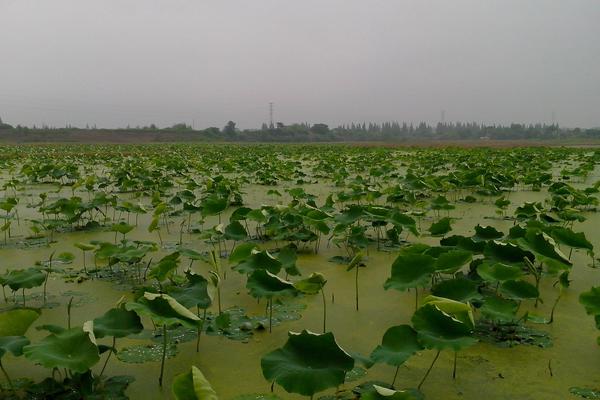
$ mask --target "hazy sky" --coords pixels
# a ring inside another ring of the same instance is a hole
[[[206,0],[202,1],[152,0],[0,0],[0,118],[12,124],[91,125],[110,127],[156,123],[159,127],[182,121],[199,127],[222,126],[231,118],[242,128],[258,127],[269,119],[268,102],[275,102],[275,120],[287,123],[302,121],[336,124],[354,121],[439,121],[443,108],[447,121],[476,121],[489,123],[528,122],[551,122],[553,113],[561,126],[600,126],[600,0],[386,0]]]

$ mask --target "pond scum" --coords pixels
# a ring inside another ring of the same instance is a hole
[[[600,398],[600,354],[594,332],[600,325],[600,291],[594,246],[600,237],[598,207],[600,150],[559,148],[467,149],[405,149],[319,145],[46,145],[1,147],[0,282],[3,292],[0,329],[1,398],[6,399],[324,399],[535,399]]]

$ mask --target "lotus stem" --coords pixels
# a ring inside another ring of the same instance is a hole
[[[102,377],[108,362],[114,350],[115,352],[116,350],[116,337],[113,336],[112,344],[112,348],[113,349],[109,350],[109,353],[104,363],[100,373],[99,378]]]
[[[440,354],[441,350],[438,350],[430,366],[426,372],[424,376],[418,386],[417,389],[420,390],[426,379],[430,373],[432,369]]]
[[[12,391],[14,391],[14,387],[12,381],[9,376],[2,363],[1,358],[0,361],[0,368],[8,382],[10,387]]]
[[[415,312],[418,308],[418,287],[413,288],[415,289]]]
[[[356,307],[356,311],[360,310],[359,309],[359,298],[358,285],[358,281],[359,265],[356,265],[355,285],[355,289]]]
[[[562,296],[562,289],[561,289],[558,296],[557,297],[554,302],[552,307],[548,324],[552,324],[554,319],[554,313],[558,303]]]
[[[25,288],[22,289],[23,306],[24,308],[26,304],[25,292]]]
[[[205,307],[203,314],[203,318],[201,323],[199,327],[198,328],[197,333],[196,352],[199,352],[200,337],[203,330],[203,328],[206,318],[207,310]],[[198,306],[197,311],[198,317],[199,315],[199,308]]]
[[[321,287],[322,300],[323,302],[323,333],[326,333],[326,319],[327,311],[326,300],[323,287],[322,289]]]
[[[72,296],[69,301],[69,302],[67,306],[67,325],[68,329],[71,329],[71,310],[72,304],[74,297]]]
[[[399,370],[400,366],[399,364],[396,368],[392,383],[391,385],[393,389]]]
[[[455,351],[454,354],[453,368],[453,372],[452,376],[453,380],[456,379],[457,363],[457,351]]]
[[[272,331],[272,321],[273,305],[272,303],[273,301],[272,297],[270,300],[269,298],[269,333],[273,332]]]
[[[82,250],[83,256],[83,265],[84,271],[87,275],[88,271],[87,273],[86,262],[86,252]]]
[[[167,341],[167,325],[163,323],[163,350],[161,362],[160,375],[158,380],[159,382],[159,386],[162,387],[164,371],[164,366],[166,357]]]

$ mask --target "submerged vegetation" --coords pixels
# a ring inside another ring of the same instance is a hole
[[[0,386],[3,398],[138,398],[128,386],[153,387],[178,399],[217,399],[221,389],[238,399],[314,398],[327,399],[428,399],[436,370],[446,362],[451,364],[446,384],[460,381],[461,375],[478,373],[471,359],[498,351],[518,353],[533,345],[552,378],[552,365],[563,362],[545,356],[555,341],[570,341],[561,324],[593,325],[593,321],[561,313],[561,305],[576,296],[600,328],[600,289],[595,281],[598,205],[600,152],[587,149],[543,148],[485,149],[398,149],[327,146],[160,145],[122,146],[43,145],[0,147],[1,212],[0,275],[4,303],[0,315]],[[251,365],[265,380],[241,387],[264,388],[263,393],[250,395],[233,385],[243,366]],[[590,398],[595,382],[572,381],[555,398],[572,394]],[[237,355],[240,366],[228,365],[228,375],[214,373],[214,363],[227,352]],[[115,371],[132,371],[144,367],[141,374],[114,375]],[[599,351],[590,337],[587,353]],[[183,366],[170,360],[194,358]],[[85,299],[111,292],[112,298]],[[41,367],[30,375],[26,372],[32,365]]]

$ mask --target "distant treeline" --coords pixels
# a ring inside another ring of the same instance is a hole
[[[0,138],[8,139],[8,135],[20,135],[38,140],[58,141],[61,137],[74,141],[87,135],[96,135],[107,140],[113,135],[126,135],[129,140],[134,140],[136,132],[142,134],[146,138],[157,141],[164,140],[218,141],[279,142],[296,142],[379,141],[391,142],[398,141],[433,140],[540,140],[582,138],[600,138],[600,128],[585,129],[560,127],[556,124],[530,124],[488,125],[477,123],[440,123],[433,125],[422,122],[416,125],[409,123],[390,122],[380,123],[354,123],[331,128],[324,123],[312,124],[303,123],[288,125],[278,123],[270,126],[265,124],[259,129],[238,129],[233,121],[229,121],[223,128],[213,127],[196,131],[183,122],[166,128],[159,128],[154,125],[143,127],[112,129],[102,129],[88,126],[84,128],[69,126],[63,128],[12,126],[0,121]]]

